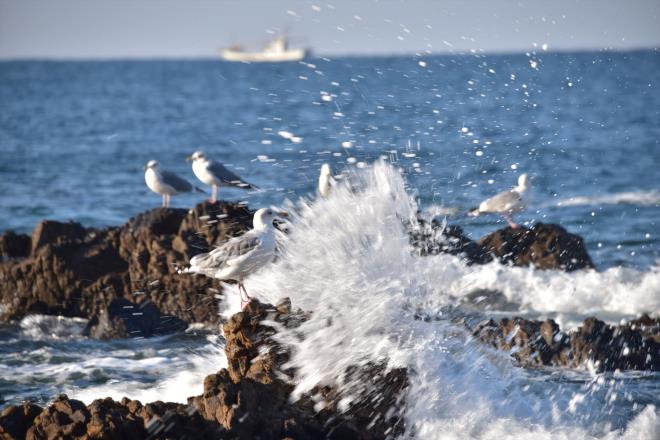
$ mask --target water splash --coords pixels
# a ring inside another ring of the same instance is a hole
[[[347,366],[378,362],[407,367],[412,385],[408,390],[406,415],[408,434],[420,438],[566,437],[581,438],[638,434],[649,439],[658,432],[658,397],[643,401],[618,379],[591,375],[579,380],[555,382],[547,371],[535,375],[514,366],[506,353],[496,353],[474,341],[464,329],[450,321],[460,310],[460,299],[476,288],[497,289],[518,306],[518,312],[545,314],[578,310],[612,319],[658,309],[657,287],[660,280],[657,268],[648,273],[616,268],[601,274],[594,271],[568,274],[507,267],[496,264],[469,268],[457,258],[445,255],[421,258],[411,248],[404,224],[414,223],[418,207],[406,189],[405,181],[393,167],[381,161],[358,174],[360,191],[339,186],[329,198],[312,201],[303,200],[293,217],[289,234],[280,237],[282,254],[276,263],[248,279],[248,290],[271,303],[288,296],[295,307],[313,312],[310,319],[293,332],[282,331],[279,336],[294,348],[290,363],[298,372],[295,396],[311,390],[315,385],[338,383],[350,399],[351,383],[340,383]],[[433,319],[419,320],[420,313]]]

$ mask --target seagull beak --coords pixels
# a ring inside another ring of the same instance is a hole
[[[190,155],[186,157],[186,161],[190,162],[193,161],[193,157],[194,156]]]
[[[278,211],[278,214],[277,215],[282,217],[287,218],[289,217],[289,213],[285,211]]]

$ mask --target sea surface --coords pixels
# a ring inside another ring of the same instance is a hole
[[[297,345],[294,361],[300,371],[300,393],[320,380],[338,376],[345,364],[385,358],[416,371],[409,394],[408,425],[417,438],[437,438],[439,431],[453,438],[657,438],[660,434],[660,375],[645,373],[598,374],[592,370],[520,370],[503,354],[491,353],[457,330],[450,320],[461,314],[498,315],[464,303],[474,289],[500,290],[508,300],[502,316],[552,317],[569,329],[591,314],[616,323],[643,313],[660,314],[660,55],[659,51],[563,53],[315,59],[298,63],[264,64],[225,63],[217,60],[60,62],[32,61],[0,62],[0,228],[29,233],[40,219],[76,220],[87,226],[117,225],[162,201],[144,185],[143,165],[152,158],[194,183],[195,179],[186,155],[201,149],[259,187],[256,191],[221,189],[220,198],[246,202],[250,207],[294,205],[293,233],[282,242],[283,258],[247,281],[247,288],[268,301],[287,296],[322,320],[332,310],[334,325],[305,327],[308,344]],[[0,406],[28,398],[43,403],[61,391],[87,402],[102,396],[182,401],[201,390],[202,378],[225,365],[222,336],[196,328],[182,334],[143,340],[94,341],[81,337],[82,319],[35,316],[0,326]],[[554,222],[583,237],[598,270],[569,274],[489,265],[470,268],[451,256],[419,258],[411,254],[395,220],[418,211],[460,225],[474,239],[504,225],[498,216],[466,217],[465,212],[490,195],[513,186],[522,171],[532,176],[532,200],[517,222]],[[349,170],[363,180],[363,192],[339,191],[327,200],[316,200],[315,189],[320,165],[329,162],[337,173]],[[191,207],[205,197],[200,193],[173,197],[173,206]],[[414,321],[411,309],[439,317],[431,322]],[[231,302],[224,313],[235,311],[239,304]],[[351,337],[352,344],[333,343]]]

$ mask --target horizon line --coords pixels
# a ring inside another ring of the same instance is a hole
[[[311,54],[302,59],[324,59],[328,60],[350,58],[384,58],[407,57],[415,58],[430,57],[471,56],[493,56],[524,55],[528,53],[544,54],[595,53],[624,53],[648,51],[653,52],[660,50],[660,46],[640,46],[638,47],[614,48],[610,47],[598,48],[561,48],[545,50],[539,47],[524,49],[478,50],[473,49],[463,50],[451,50],[428,53],[424,52],[411,52],[405,51],[386,53],[316,53],[309,49]],[[13,62],[96,62],[131,61],[197,61],[216,60],[223,61],[219,55],[143,55],[80,56],[34,56],[0,57],[0,63]],[[248,62],[243,64],[261,64]]]

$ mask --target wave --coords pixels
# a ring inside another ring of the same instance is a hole
[[[188,396],[203,393],[203,380],[205,376],[227,365],[221,336],[194,332],[163,336],[146,339],[122,339],[103,341],[82,337],[82,332],[87,320],[76,318],[67,318],[54,316],[32,315],[21,320],[16,327],[6,329],[12,337],[2,341],[2,359],[0,363],[0,378],[9,378],[9,386],[1,390],[5,401],[19,402],[27,398],[42,401],[63,392],[70,397],[89,403],[97,398],[109,396],[117,400],[126,397],[140,400],[144,403],[159,400],[186,403]]]
[[[168,402],[186,403],[188,397],[203,394],[203,381],[205,376],[227,366],[226,358],[223,349],[216,336],[209,336],[207,345],[203,349],[192,351],[185,349],[177,350],[177,354],[164,353],[145,359],[124,359],[106,358],[109,368],[121,368],[129,371],[134,370],[136,376],[134,380],[113,381],[99,385],[81,388],[77,387],[70,387],[67,391],[68,396],[88,403],[102,396],[120,400],[125,396],[145,403],[160,400]],[[142,372],[149,369],[149,376],[156,375],[157,379],[152,382],[145,382]],[[95,365],[100,359],[94,359]]]
[[[554,206],[564,207],[569,206],[588,206],[614,204],[627,204],[643,206],[656,206],[660,205],[660,191],[656,190],[648,190],[650,191],[626,192],[596,196],[575,196],[555,203]]]
[[[408,435],[418,438],[564,438],[652,438],[658,431],[658,399],[634,406],[625,399],[636,399],[635,386],[596,376],[585,382],[556,385],[543,376],[543,380],[531,379],[526,371],[515,367],[505,353],[496,353],[473,340],[465,330],[451,323],[462,303],[475,289],[498,289],[516,309],[512,313],[560,314],[570,321],[576,312],[617,320],[646,311],[659,311],[660,270],[642,271],[618,268],[599,273],[590,271],[569,274],[497,265],[467,266],[454,256],[417,257],[412,251],[403,223],[415,221],[417,206],[406,191],[404,181],[394,168],[381,161],[361,173],[363,184],[359,193],[340,186],[329,198],[312,201],[303,200],[293,217],[289,234],[279,237],[282,256],[271,266],[247,279],[247,290],[270,303],[289,296],[294,306],[313,312],[311,318],[293,331],[281,330],[279,337],[293,348],[290,365],[298,370],[295,397],[319,384],[337,383],[350,400],[353,384],[340,382],[346,367],[384,361],[391,367],[407,367],[410,375],[406,414]],[[239,307],[233,301],[225,312],[229,314]],[[420,313],[436,319],[418,320]]]
[[[29,315],[22,319],[19,324],[21,336],[35,340],[60,339],[73,339],[82,337],[82,333],[88,321],[83,318],[70,318],[59,316],[37,315]]]

